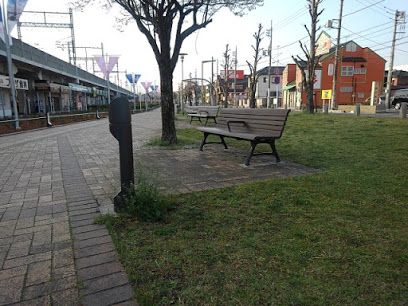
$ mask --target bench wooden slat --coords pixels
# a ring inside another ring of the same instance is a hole
[[[251,125],[248,126],[250,127],[246,127],[241,125],[230,124],[230,131],[233,132],[240,132],[259,133],[268,134],[268,133],[276,131],[277,132],[281,132],[282,130],[282,126],[264,126],[258,125],[255,127]],[[218,127],[228,130],[228,126],[226,125],[219,124]]]
[[[286,116],[288,112],[288,110],[284,109],[260,109],[240,108],[222,108],[221,111],[224,114],[230,114],[228,113],[235,114],[248,114],[252,116],[255,115],[264,115],[269,116],[271,115],[271,111],[273,111],[272,115],[282,115]]]
[[[286,117],[282,115],[275,115],[267,116],[265,115],[261,116],[257,115],[249,116],[245,114],[234,114],[228,113],[230,114],[224,114],[221,110],[220,117],[223,119],[229,120],[242,118],[243,119],[257,121],[257,120],[262,121],[275,121],[284,122],[286,119]]]
[[[270,145],[272,150],[272,154],[275,155],[277,161],[280,161],[275,145],[275,139],[281,138],[286,121],[290,110],[280,109],[239,109],[223,108],[220,113],[216,127],[199,127],[198,130],[204,132],[204,138],[200,147],[200,151],[206,143],[207,136],[212,134],[219,136],[222,144],[227,148],[224,137],[246,140],[251,142],[251,150],[244,164],[249,165],[251,157],[253,156],[255,148],[259,143],[266,143]]]

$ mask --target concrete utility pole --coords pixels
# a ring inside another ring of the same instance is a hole
[[[235,50],[234,57],[234,93],[233,91],[234,99],[234,106],[236,106],[236,82],[237,78],[236,80],[237,63],[237,45]]]
[[[105,77],[107,89],[107,99],[109,106],[111,102],[110,91],[110,86],[109,75],[106,75]],[[106,61],[104,51],[103,43],[101,43],[101,50],[102,56],[104,60],[106,66]]]
[[[272,50],[272,29],[273,31],[272,24],[272,19],[271,21],[271,25],[269,30],[267,30],[267,36],[271,37],[270,38],[270,41],[268,49],[269,60],[268,73],[268,83],[267,102],[267,108],[270,108],[271,106],[271,76]]]
[[[226,44],[226,50],[224,54],[224,83],[225,81],[224,88],[224,107],[227,108],[228,106],[228,84],[229,66],[230,56],[229,51],[230,53],[229,44]]]
[[[211,105],[215,106],[217,104],[216,102],[216,98],[214,101],[214,94],[213,90],[214,82],[214,70],[213,68],[214,62],[215,61],[212,56],[211,61],[211,88],[210,86],[211,94]]]
[[[341,34],[341,30],[342,20],[343,10],[344,0],[340,0],[340,10],[337,31],[338,29],[337,35],[337,39],[335,52],[335,56],[333,74],[332,98],[331,101],[331,109],[336,109],[337,107],[336,95],[337,83],[337,76],[339,57],[340,42]]]
[[[4,33],[4,37],[6,49],[7,59],[8,72],[9,76],[9,80],[11,99],[12,102],[15,121],[15,126],[16,130],[20,130],[18,111],[16,97],[16,91],[14,77],[14,73],[12,63],[12,59],[10,45],[10,39],[8,25],[8,21],[6,1],[2,0],[3,13]]]
[[[385,101],[385,108],[388,109],[390,108],[391,86],[392,80],[393,65],[394,61],[395,47],[397,31],[397,27],[400,22],[405,23],[405,11],[400,11],[396,10],[395,15],[394,22],[394,26],[392,44],[391,53],[388,72],[387,79],[387,83]]]

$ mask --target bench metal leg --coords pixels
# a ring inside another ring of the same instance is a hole
[[[204,137],[201,143],[200,148],[200,149],[198,150],[203,151],[203,148],[206,143],[206,140],[209,134],[208,133],[204,133]]]
[[[228,148],[223,136],[220,135],[221,142],[224,146],[225,149],[229,149]]]
[[[276,149],[275,142],[275,141],[271,142],[270,145],[272,150],[273,156],[274,154],[276,158],[276,162],[280,162],[280,158]]]
[[[193,117],[190,117],[190,125],[192,123]]]
[[[205,122],[205,126],[207,126],[208,121],[208,117],[207,117]]]
[[[252,157],[256,147],[258,143],[254,141],[251,141],[251,148],[245,162],[245,165],[248,166],[250,165],[250,161]]]

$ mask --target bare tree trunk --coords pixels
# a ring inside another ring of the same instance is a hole
[[[258,64],[260,60],[262,55],[260,54],[261,48],[260,49],[260,44],[263,38],[262,31],[262,24],[260,24],[259,23],[257,32],[254,33],[253,36],[255,40],[255,45],[251,46],[254,52],[253,60],[254,60],[253,64],[247,61],[248,66],[250,71],[250,79],[249,90],[250,104],[250,108],[256,108],[256,86],[258,81],[259,75],[257,71]]]
[[[172,144],[177,142],[175,123],[174,118],[175,120],[173,97],[173,72],[171,67],[170,60],[162,59],[159,68],[160,73],[161,95],[161,104],[162,126],[162,141]]]
[[[255,80],[251,80],[250,91],[250,108],[256,108],[256,99],[255,97],[256,93],[256,89],[254,85],[256,85],[256,81]]]

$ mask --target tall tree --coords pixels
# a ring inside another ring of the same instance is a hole
[[[260,47],[261,42],[263,38],[263,34],[262,30],[263,28],[261,23],[260,25],[259,23],[257,32],[254,33],[253,36],[255,40],[255,44],[251,46],[254,52],[253,61],[253,63],[247,62],[250,71],[249,84],[249,90],[250,108],[255,108],[256,106],[256,101],[255,97],[256,91],[256,85],[258,81],[259,77],[258,68],[258,64],[260,60],[262,57],[262,50]]]
[[[198,30],[206,27],[212,20],[213,15],[223,7],[227,7],[234,13],[238,15],[244,14],[245,12],[263,4],[263,0],[183,0],[179,1],[175,0],[104,0],[110,3],[117,3],[123,8],[130,18],[135,21],[139,29],[146,37],[154,53],[158,65],[160,76],[161,100],[162,124],[162,140],[171,144],[177,142],[174,119],[173,88],[173,73],[176,66],[182,45],[185,39],[193,33]],[[75,3],[83,6],[96,0],[74,0]]]
[[[324,10],[323,9],[319,11],[319,6],[324,0],[307,0],[309,14],[311,18],[310,30],[308,26],[304,25],[309,37],[310,42],[308,47],[300,41],[299,42],[301,48],[304,54],[305,59],[301,58],[298,54],[296,57],[292,56],[293,59],[301,71],[302,75],[303,82],[303,86],[306,92],[307,98],[307,109],[310,113],[314,113],[314,94],[315,72],[321,56],[316,56],[317,38],[317,32],[321,29],[320,25],[318,28],[319,17]]]

